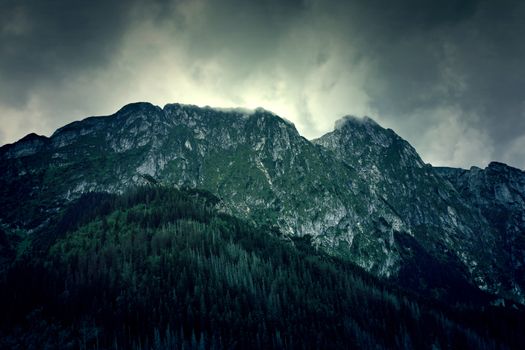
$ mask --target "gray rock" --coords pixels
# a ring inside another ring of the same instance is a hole
[[[382,128],[370,118],[347,117],[336,123],[335,131],[311,142],[299,135],[293,124],[265,110],[219,110],[171,103],[162,108],[146,103],[135,103],[124,107],[112,116],[90,118],[64,126],[49,138],[29,136],[12,145],[0,147],[0,191],[1,225],[7,229],[21,229],[32,233],[68,202],[89,191],[123,192],[128,188],[145,183],[151,178],[164,185],[197,187],[210,191],[222,199],[221,209],[257,224],[278,228],[285,237],[310,235],[317,248],[352,261],[377,276],[399,282],[408,288],[445,298],[457,287],[469,291],[478,288],[523,302],[523,279],[504,273],[512,259],[514,266],[523,266],[523,247],[519,246],[508,256],[493,253],[492,246],[504,247],[500,220],[487,216],[483,209],[499,202],[505,214],[521,217],[512,221],[523,225],[523,181],[507,182],[505,176],[493,189],[493,199],[477,193],[487,189],[480,188],[470,196],[444,174],[448,172],[473,188],[479,188],[478,183],[458,170],[437,170],[424,163],[413,148],[391,130]],[[517,238],[523,231],[523,226],[511,224]]]

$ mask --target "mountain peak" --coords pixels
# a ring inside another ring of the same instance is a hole
[[[411,242],[419,244],[437,261],[459,261],[477,286],[521,298],[521,289],[515,292],[509,287],[497,287],[500,265],[490,265],[496,254],[479,247],[492,247],[490,230],[477,208],[466,204],[469,197],[465,198],[421,160],[414,148],[393,131],[382,127],[369,117],[346,116],[337,121],[335,130],[311,142],[301,137],[292,123],[265,109],[226,109],[171,103],[161,108],[149,103],[139,102],[126,105],[110,116],[92,117],[69,124],[57,130],[48,140],[32,134],[14,145],[1,149],[0,206],[11,227],[33,230],[44,224],[48,213],[56,213],[70,201],[87,192],[122,192],[144,182],[146,176],[169,186],[202,188],[223,199],[224,209],[244,219],[274,225],[286,235],[311,236],[314,243],[331,254],[343,256],[379,276],[408,279],[419,289],[419,278],[433,282],[433,271],[421,270],[415,274],[402,268],[421,265]],[[525,188],[520,179],[512,179],[489,190],[504,204],[521,203],[512,188]],[[503,179],[507,172],[491,170],[491,174]],[[445,248],[457,253],[451,259]],[[525,281],[519,280],[519,287],[525,286]],[[457,276],[463,276],[463,271],[456,270]],[[522,228],[521,221],[512,227]],[[502,167],[497,162],[489,167]],[[31,213],[44,213],[33,218]]]
[[[126,105],[116,112],[115,115],[117,117],[123,117],[125,118],[130,115],[135,115],[138,113],[151,112],[155,113],[163,110],[159,107],[148,102],[135,102]]]
[[[488,164],[487,169],[497,170],[502,171],[516,171],[523,172],[523,170],[509,165],[501,162],[493,161]]]
[[[48,142],[49,138],[45,136],[39,135],[35,133],[30,133],[15,143],[3,145],[0,149],[4,150],[5,152],[4,156],[11,158],[16,158],[34,154],[42,148]]]
[[[347,115],[335,121],[334,130],[339,130],[350,125],[355,126],[378,126],[380,125],[371,118],[367,116],[361,117],[359,117],[351,115]]]

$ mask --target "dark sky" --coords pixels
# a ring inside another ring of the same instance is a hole
[[[104,0],[78,1],[18,1],[0,0],[0,144],[12,142],[31,131],[47,135],[65,123],[93,115],[111,114],[128,102],[148,101],[161,105],[177,102],[226,107],[265,107],[294,122],[304,137],[315,138],[332,129],[335,120],[344,115],[370,116],[384,126],[391,128],[414,145],[425,161],[433,164],[467,167],[473,165],[484,166],[491,160],[498,160],[525,169],[525,2],[500,0],[474,1],[377,0],[343,1],[310,0],[306,1],[262,0],[131,1],[111,2]]]

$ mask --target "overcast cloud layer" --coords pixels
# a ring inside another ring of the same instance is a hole
[[[404,0],[400,1],[365,0],[359,1],[258,1],[228,0],[106,2],[102,0],[82,1],[0,1],[0,144],[13,142],[30,132],[49,135],[60,125],[89,116],[111,114],[128,102],[147,101],[160,105],[175,102],[226,107],[264,107],[294,122],[301,133],[308,138],[317,137],[331,130],[335,120],[344,115],[369,115],[385,127],[390,127],[414,145],[425,161],[433,164],[467,167],[473,165],[484,166],[491,160],[498,160],[525,169],[525,5],[519,1]]]

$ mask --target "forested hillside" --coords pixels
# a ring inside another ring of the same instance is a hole
[[[0,292],[0,348],[19,349],[121,349],[324,348],[440,348],[467,349],[524,348],[525,340],[521,332],[525,327],[523,312],[506,308],[471,308],[467,305],[443,306],[386,285],[354,265],[314,249],[308,236],[292,238],[281,236],[275,227],[255,227],[241,220],[217,211],[218,199],[207,192],[196,190],[180,190],[159,186],[140,187],[121,195],[88,193],[65,209],[44,231],[22,239],[3,232],[4,261]]]
[[[5,236],[0,238],[0,272],[5,260],[14,254],[12,243],[46,230],[45,239],[51,242],[57,230],[51,230],[49,225],[56,220],[56,215],[84,194],[93,192],[121,194],[135,187],[150,184],[206,190],[220,198],[222,211],[257,226],[273,227],[289,238],[310,236],[312,245],[328,254],[351,262],[382,280],[410,290],[416,294],[449,304],[474,302],[485,305],[505,299],[525,306],[523,270],[523,213],[525,209],[525,172],[500,164],[497,177],[489,176],[482,181],[471,181],[468,190],[441,171],[424,162],[413,147],[392,130],[384,128],[369,118],[344,117],[336,123],[334,130],[311,142],[301,136],[293,124],[266,110],[225,110],[170,103],[162,108],[148,103],[131,103],[110,116],[92,117],[63,126],[49,137],[29,135],[17,142],[0,148],[0,226]],[[492,300],[482,300],[486,293],[492,294]]]

